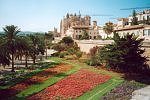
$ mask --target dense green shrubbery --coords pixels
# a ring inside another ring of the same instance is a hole
[[[63,58],[67,55],[72,55],[73,58],[77,58],[78,59],[82,56],[82,52],[81,52],[79,47],[78,46],[76,42],[74,42],[74,40],[70,37],[65,37],[58,43],[53,45],[52,48],[57,51],[59,52],[53,54],[52,56],[56,56],[62,58]]]
[[[113,41],[114,39],[114,43],[112,44],[107,45],[100,49],[98,54],[100,62],[102,63],[106,63],[106,66],[110,68],[118,71],[129,72],[141,71],[141,70],[146,68],[146,64],[145,62],[147,61],[146,57],[142,56],[142,55],[144,52],[145,51],[141,48],[142,42],[145,39],[137,39],[137,37],[133,34],[127,34],[126,36],[122,37],[120,37],[116,32],[114,35]]]
[[[101,65],[101,64],[97,58],[96,56],[95,56],[91,58],[86,61],[87,64],[91,66],[96,66]]]
[[[114,37],[113,38],[114,42],[113,44],[109,44],[99,49],[98,49],[95,47],[90,51],[92,56],[91,55],[91,59],[88,62],[89,65],[95,65],[102,64],[106,66],[106,67],[117,71],[126,72],[137,72],[143,70],[147,70],[148,68],[146,64],[147,58],[142,55],[144,53],[144,49],[141,48],[142,43],[143,39],[139,39],[133,34],[127,34],[126,36],[122,37],[121,37],[116,33],[114,33]]]
[[[65,57],[65,53],[64,52],[60,52],[59,55],[60,58],[64,58]]]
[[[79,51],[78,50],[75,54],[78,59],[82,57],[83,52]]]
[[[90,58],[91,59],[89,59],[85,62],[89,65],[94,66],[100,65],[100,61],[98,59],[98,49],[100,49],[100,47],[96,46],[90,49],[90,53],[88,54]]]

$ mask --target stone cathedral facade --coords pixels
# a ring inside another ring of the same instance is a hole
[[[79,14],[80,15],[73,14],[75,15],[71,14],[67,14],[61,21],[60,26],[60,32],[62,37],[66,36],[70,36],[74,39],[80,39],[85,32],[89,35],[89,39],[96,39],[99,33],[99,27],[97,25],[97,21],[93,21],[92,25],[91,22],[91,17],[89,16],[82,16]]]

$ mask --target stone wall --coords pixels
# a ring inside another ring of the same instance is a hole
[[[110,44],[114,41],[112,40],[75,40],[76,43],[77,41],[77,43],[80,48],[82,52],[89,53],[90,49],[96,46],[103,46],[107,44]]]

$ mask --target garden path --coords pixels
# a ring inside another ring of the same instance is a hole
[[[148,86],[138,90],[136,90],[131,94],[133,95],[131,100],[150,100],[150,85]]]

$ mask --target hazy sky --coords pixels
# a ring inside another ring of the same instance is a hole
[[[150,0],[0,0],[0,31],[2,31],[2,27],[6,25],[16,25],[21,28],[22,31],[44,31],[46,32],[50,30],[53,30],[53,27],[59,28],[60,21],[66,14],[67,13],[74,13],[78,14],[80,10],[81,15],[88,15],[99,14],[112,15],[114,16],[108,17],[101,16],[93,17],[92,16],[92,20],[97,20],[99,25],[103,25],[105,22],[110,21],[114,21],[116,20],[111,18],[126,17],[133,12],[131,11],[133,10],[121,10],[119,9],[125,8],[144,7],[150,6]]]

